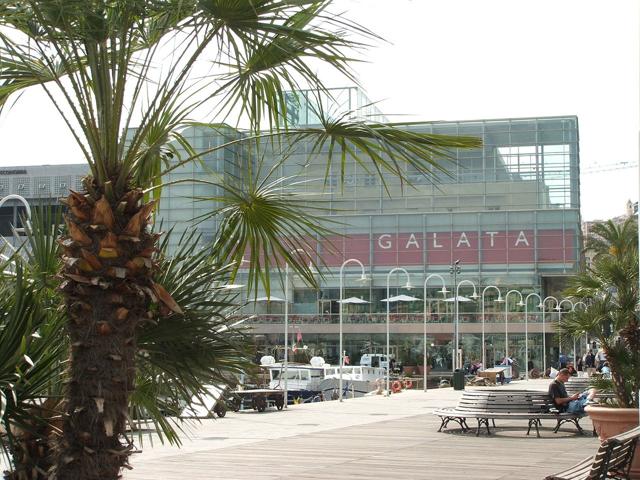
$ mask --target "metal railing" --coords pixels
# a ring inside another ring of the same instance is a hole
[[[289,323],[294,324],[318,325],[325,324],[339,324],[339,314],[335,314],[289,314]],[[386,314],[382,313],[356,313],[354,314],[343,314],[343,324],[386,324]],[[422,324],[424,320],[423,313],[413,312],[411,313],[392,313],[389,320],[393,324]],[[284,314],[257,314],[253,319],[247,321],[248,324],[279,324],[284,323]],[[433,313],[427,323],[453,323],[454,315],[450,313]],[[460,317],[460,323],[482,323],[481,313],[462,313]],[[485,313],[485,323],[504,324],[504,313]],[[509,324],[515,324],[524,323],[525,313],[513,312],[508,317]],[[542,317],[540,313],[533,314],[529,313],[529,323],[542,323]],[[556,319],[554,314],[550,319],[551,314],[547,314],[547,321],[552,321]]]

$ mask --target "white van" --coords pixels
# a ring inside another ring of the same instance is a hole
[[[388,358],[386,354],[379,354],[376,353],[372,354],[363,354],[360,359],[360,365],[369,367],[378,368],[376,367],[387,368],[388,366]]]

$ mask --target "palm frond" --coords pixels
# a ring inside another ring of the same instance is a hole
[[[140,349],[138,357],[138,385],[131,399],[132,418],[151,420],[159,433],[171,443],[181,443],[177,432],[182,430],[180,419],[165,417],[168,413],[177,416],[180,409],[190,404],[196,398],[207,394],[207,385],[235,383],[235,376],[253,370],[247,340],[237,328],[227,328],[238,319],[232,315],[238,308],[236,295],[224,288],[229,278],[229,268],[215,261],[210,255],[209,249],[204,248],[199,235],[193,232],[181,235],[176,253],[168,257],[167,251],[172,233],[165,236],[157,259],[160,265],[157,281],[163,285],[181,307],[183,314],[169,316],[167,312],[157,311],[157,316],[142,328],[138,342]]]

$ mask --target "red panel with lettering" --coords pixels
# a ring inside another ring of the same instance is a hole
[[[482,231],[481,263],[498,264],[507,264],[507,236],[505,231],[495,231],[492,230],[488,231]]]
[[[423,265],[423,257],[424,243],[423,234],[421,233],[409,234],[403,233],[398,235],[397,248],[398,254],[397,252],[398,265]]]
[[[431,232],[426,234],[427,236],[427,265],[447,265],[452,262],[451,245],[451,232]]]
[[[397,234],[374,234],[373,250],[374,248],[373,257],[373,261],[374,265],[398,265],[397,247],[398,243]]]
[[[508,263],[534,263],[534,251],[535,243],[533,230],[517,230],[515,231],[509,231],[507,235],[508,251]]]
[[[535,259],[534,251],[537,247],[538,261],[560,263],[564,261],[575,261],[575,232],[558,230],[539,230],[536,237],[533,230],[492,231],[482,231],[479,240],[477,232],[429,232],[424,239],[422,233],[407,233],[393,234],[387,233],[373,234],[371,240],[367,234],[357,234],[346,237],[333,236],[321,242],[321,255],[328,266],[340,266],[347,258],[356,258],[365,265],[369,264],[371,246],[373,246],[373,264],[379,266],[414,265],[422,265],[426,255],[426,265],[447,265],[459,258],[464,264],[475,264],[479,262],[488,264],[533,263]],[[340,251],[332,253],[335,248]]]

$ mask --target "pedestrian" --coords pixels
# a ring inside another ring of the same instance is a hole
[[[585,357],[584,364],[586,369],[587,375],[588,377],[592,376],[595,372],[596,371],[595,366],[596,359],[592,349],[590,349],[587,353]]]
[[[605,353],[603,348],[600,348],[597,353],[596,356],[596,368],[600,373],[606,361],[606,353]]]

